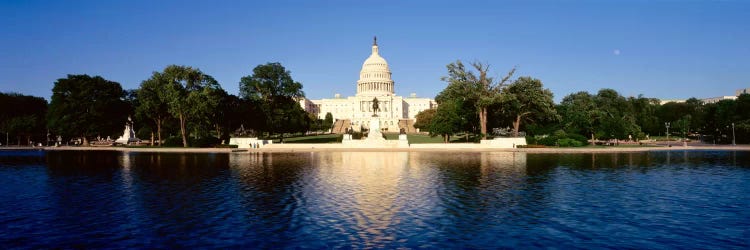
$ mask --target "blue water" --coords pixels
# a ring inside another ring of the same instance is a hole
[[[0,247],[5,248],[346,248],[694,248],[704,249],[748,248],[750,236],[750,152],[718,151],[687,151],[605,154],[448,153],[410,152],[347,152],[199,154],[159,153],[7,151],[0,151]]]

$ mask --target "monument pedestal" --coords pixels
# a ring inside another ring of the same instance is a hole
[[[126,144],[126,145],[131,143],[141,141],[135,136],[135,132],[133,128],[133,124],[132,120],[129,116],[122,136],[115,140],[115,143],[122,144]],[[109,138],[108,136],[108,140],[109,142]]]
[[[375,116],[370,120],[369,125],[369,132],[367,137],[365,140],[369,142],[384,142],[386,141],[381,131],[380,130],[380,122],[379,117]]]
[[[516,148],[519,146],[523,146],[527,145],[525,137],[512,137],[510,138],[496,138],[489,140],[481,140],[480,142],[480,146],[484,147],[497,148]]]
[[[261,140],[256,137],[250,138],[242,138],[232,137],[229,141],[229,145],[237,145],[239,149],[259,148],[263,147],[266,145],[273,144],[273,140]]]
[[[408,139],[406,134],[399,134],[399,138],[398,143],[399,147],[409,147]]]

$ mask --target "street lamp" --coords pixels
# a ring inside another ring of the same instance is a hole
[[[669,144],[669,130],[671,123],[672,122],[665,122],[666,132],[667,140],[667,144]]]
[[[732,146],[736,146],[737,145],[734,140],[734,121],[732,124]]]

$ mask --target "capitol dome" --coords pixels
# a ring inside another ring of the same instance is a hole
[[[379,96],[386,95],[394,95],[393,81],[391,78],[391,72],[385,59],[379,55],[378,47],[376,37],[374,40],[372,47],[372,53],[364,62],[360,74],[360,78],[357,82],[357,95]]]

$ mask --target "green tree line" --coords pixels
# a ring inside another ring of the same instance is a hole
[[[258,137],[283,139],[285,135],[331,129],[333,118],[328,113],[323,120],[305,112],[297,101],[304,96],[303,85],[292,78],[291,73],[279,63],[268,63],[257,66],[247,75],[239,79],[239,95],[228,94],[214,78],[195,67],[170,65],[144,79],[137,89],[124,90],[119,83],[105,79],[101,76],[69,75],[54,82],[53,95],[49,104],[45,99],[16,93],[0,93],[0,133],[7,135],[2,144],[29,145],[33,142],[51,142],[59,136],[65,141],[78,137],[85,144],[96,138],[116,138],[121,136],[128,116],[135,120],[138,138],[149,138],[153,146],[206,146],[227,142],[231,134],[241,128],[254,131]],[[624,97],[612,89],[601,89],[597,93],[579,92],[566,95],[558,105],[553,102],[553,93],[545,88],[541,80],[529,76],[515,77],[515,69],[510,69],[500,78],[493,78],[488,64],[473,63],[467,67],[460,60],[447,65],[447,76],[440,78],[448,85],[436,96],[437,108],[420,112],[414,126],[448,141],[458,134],[473,135],[474,140],[491,137],[498,127],[509,131],[508,136],[520,136],[523,132],[534,143],[559,145],[563,142],[580,145],[590,139],[642,139],[666,134],[665,123],[669,123],[671,137],[685,137],[718,143],[732,143],[732,128],[738,143],[749,143],[750,134],[750,95],[744,94],[735,99],[705,104],[694,98],[682,103],[668,103],[661,105],[658,99],[643,97]]]
[[[291,73],[279,63],[269,63],[256,66],[250,75],[239,78],[240,96],[228,94],[213,77],[194,67],[178,65],[170,65],[143,80],[138,89],[124,90],[119,83],[105,79],[101,76],[69,75],[54,82],[52,98],[49,103],[42,98],[12,93],[0,93],[0,131],[16,141],[9,144],[30,145],[31,141],[53,143],[60,137],[66,142],[73,138],[80,139],[82,144],[86,145],[95,138],[117,138],[123,133],[128,116],[138,125],[137,137],[150,139],[152,145],[179,146],[205,146],[228,142],[230,134],[241,127],[265,138],[277,137],[283,139],[283,134],[302,133],[312,130],[324,130],[328,121],[320,120],[305,112],[296,100],[303,97],[302,84],[292,79]]]
[[[450,137],[460,133],[473,135],[477,138],[487,138],[491,133],[488,128],[506,128],[510,136],[518,136],[523,130],[530,142],[549,145],[584,145],[589,141],[614,139],[635,140],[666,135],[666,124],[670,126],[669,134],[674,137],[697,139],[714,143],[732,143],[733,132],[737,143],[750,143],[750,95],[742,94],[735,100],[723,100],[716,103],[701,103],[699,99],[692,98],[680,103],[672,102],[661,105],[659,99],[643,97],[624,97],[614,90],[605,88],[594,94],[583,91],[566,95],[558,105],[553,102],[553,93],[544,87],[541,80],[527,76],[512,79],[515,69],[511,69],[503,78],[497,80],[487,77],[490,73],[488,64],[474,63],[467,68],[460,60],[447,65],[447,75],[441,79],[448,85],[435,97],[438,107],[418,113],[415,126],[435,136],[442,136],[445,142],[450,142]]]

